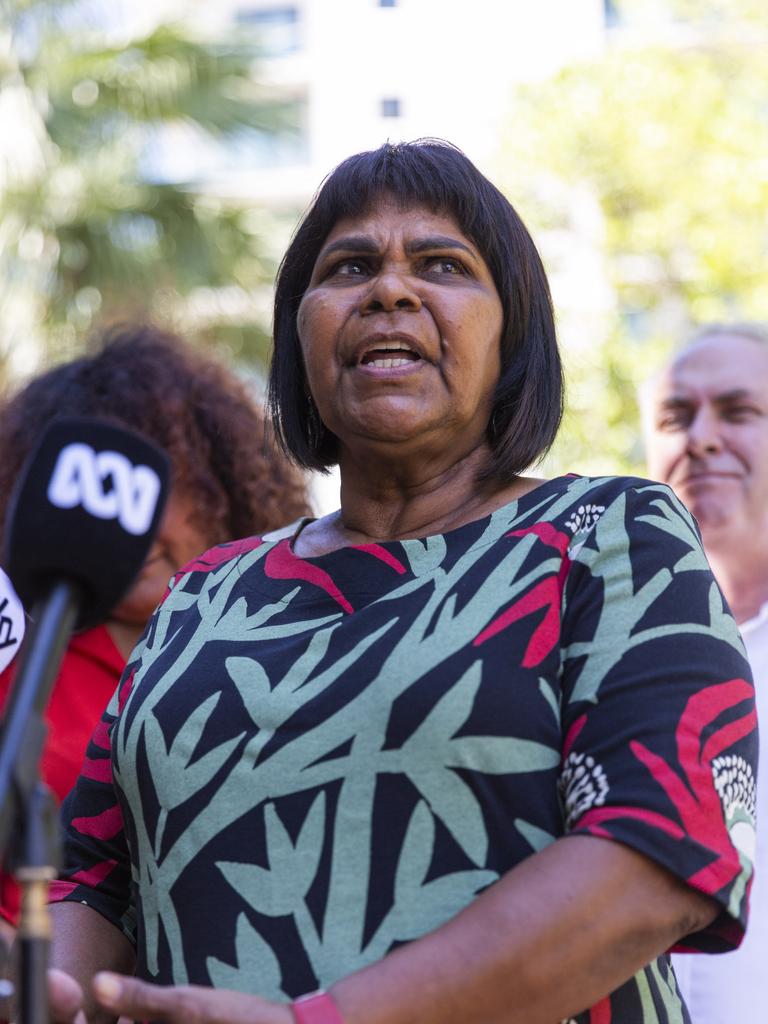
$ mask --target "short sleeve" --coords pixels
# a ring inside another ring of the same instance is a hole
[[[49,902],[73,901],[86,904],[98,912],[126,935],[131,942],[135,942],[135,914],[132,895],[130,861],[122,813],[112,778],[111,741],[112,732],[120,712],[130,692],[135,666],[129,664],[111,701],[94,731],[88,746],[80,777],[62,805],[61,813],[62,835],[62,867],[57,880],[50,884]]]
[[[596,507],[589,530],[573,539],[572,560],[563,595],[563,699],[564,743],[560,787],[568,833],[608,837],[640,851],[694,888],[716,899],[722,911],[709,927],[684,939],[676,948],[717,952],[738,946],[745,929],[755,843],[756,718],[752,680],[739,632],[706,561],[694,521],[666,487],[650,483],[629,488],[603,507]]]

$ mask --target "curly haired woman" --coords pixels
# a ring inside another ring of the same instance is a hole
[[[106,622],[74,637],[68,647],[47,711],[49,731],[42,767],[44,780],[61,799],[76,781],[88,740],[121,675],[125,662],[174,572],[198,553],[229,539],[269,531],[307,513],[307,500],[302,477],[267,440],[263,416],[242,382],[223,365],[177,337],[154,326],[144,324],[115,327],[96,339],[91,353],[43,373],[0,402],[0,539],[4,531],[9,501],[17,476],[45,426],[58,416],[96,416],[144,435],[167,453],[172,463],[172,487],[163,520],[147,559],[134,584]],[[18,906],[16,886],[8,876],[0,876],[0,924],[16,921]],[[12,663],[0,676],[0,703],[5,699],[15,671]]]

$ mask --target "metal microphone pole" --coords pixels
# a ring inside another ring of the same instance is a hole
[[[36,604],[32,613],[32,624],[21,649],[19,667],[13,686],[0,744],[0,850],[10,846],[14,871],[22,890],[21,913],[18,931],[19,961],[19,1024],[50,1024],[46,976],[50,939],[50,920],[47,908],[48,884],[55,874],[56,851],[53,800],[39,778],[39,768],[46,732],[43,713],[76,621],[80,602],[79,589],[71,582],[61,581],[53,585],[47,597]]]

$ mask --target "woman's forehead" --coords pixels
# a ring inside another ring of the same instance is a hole
[[[429,205],[416,201],[409,203],[388,195],[383,195],[360,212],[343,215],[333,224],[320,249],[342,237],[369,236],[375,238],[393,233],[409,235],[424,234],[436,234],[452,236],[466,243],[470,242],[457,220],[449,211],[432,209]]]

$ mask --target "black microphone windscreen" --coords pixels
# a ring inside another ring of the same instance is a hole
[[[165,453],[140,435],[99,419],[85,418],[60,418],[51,422],[23,468],[13,494],[6,523],[3,565],[26,608],[46,596],[53,584],[63,579],[79,586],[80,606],[75,628],[84,629],[105,621],[133,582],[146,559],[162,514],[170,482],[170,463]]]

